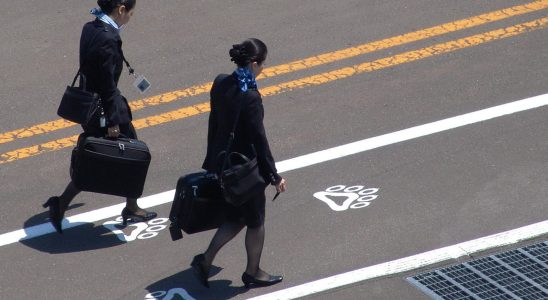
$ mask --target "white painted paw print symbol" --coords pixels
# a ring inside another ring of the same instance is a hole
[[[378,197],[377,193],[380,189],[376,188],[366,188],[363,186],[359,185],[347,187],[344,185],[337,185],[328,188],[324,191],[315,193],[314,197],[324,202],[334,211],[344,211],[349,209],[357,209],[366,207],[370,205],[372,201]],[[342,202],[342,204],[336,204]]]
[[[191,300],[195,300],[185,289],[179,288],[175,288],[168,291],[158,291],[151,293],[147,294],[144,299],[147,300],[172,300],[176,299]]]
[[[122,226],[122,217],[119,217],[115,220],[107,221],[102,225],[112,231],[121,241],[126,242],[130,242],[139,239],[141,240],[148,239],[155,237],[159,234],[159,231],[164,230],[168,226],[164,224],[170,220],[167,218],[158,218],[151,220],[148,222],[131,223],[126,226]],[[124,231],[133,226],[133,228],[128,236]]]

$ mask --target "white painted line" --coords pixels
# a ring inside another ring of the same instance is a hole
[[[442,120],[363,140],[282,161],[276,164],[279,174],[355,154],[385,146],[425,136],[507,115],[541,107],[548,105],[548,94],[538,96],[513,102]],[[124,204],[116,205],[70,217],[63,221],[63,228],[69,228],[114,217],[120,214]],[[37,237],[54,232],[54,228],[50,224],[46,223],[0,235],[0,247],[24,240]],[[139,205],[144,208],[148,208],[171,202],[174,195],[174,190],[173,190],[139,199]]]
[[[122,210],[125,206],[125,203],[119,204],[99,209],[73,216],[65,218],[62,223],[63,229],[67,229],[114,217],[119,216]],[[55,230],[50,222],[33,226],[0,235],[0,246],[4,246],[24,240],[41,236],[55,232]],[[174,196],[175,190],[165,192],[138,199],[139,205],[144,209],[164,204],[172,201]]]
[[[372,266],[329,277],[271,293],[248,299],[251,300],[271,300],[294,299],[314,294],[352,284],[375,278],[384,277],[414,270],[420,268],[470,255],[498,247],[509,245],[539,237],[548,233],[548,220],[542,222],[485,237],[442,248]]]
[[[310,154],[286,160],[276,164],[279,171],[288,171],[303,168],[312,165],[385,146],[421,137],[467,125],[476,123],[499,117],[548,105],[548,94],[542,95],[501,105],[454,117],[438,121],[375,137],[328,149]]]

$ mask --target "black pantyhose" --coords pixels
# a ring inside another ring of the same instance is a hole
[[[247,228],[245,240],[245,245],[247,253],[247,262],[246,273],[259,279],[268,279],[270,276],[259,268],[261,256],[263,248],[265,235],[264,224],[256,228]],[[210,267],[218,251],[231,240],[243,229],[244,225],[232,222],[226,222],[220,226],[210,243],[208,248],[204,254],[205,258],[204,264],[208,268]]]
[[[81,191],[77,189],[72,180],[67,186],[61,196],[59,196],[61,215],[64,215],[64,213],[72,201]],[[146,214],[146,211],[143,210],[138,206],[136,198],[126,198],[126,207],[132,212],[142,215]]]

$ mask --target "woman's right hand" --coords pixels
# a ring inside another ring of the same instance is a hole
[[[107,131],[107,137],[113,138],[117,138],[120,134],[120,130],[118,125],[114,125],[116,126],[109,127]]]

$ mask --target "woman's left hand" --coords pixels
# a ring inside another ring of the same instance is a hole
[[[286,190],[286,181],[283,177],[280,182],[276,185],[276,190],[278,193],[285,192]]]

